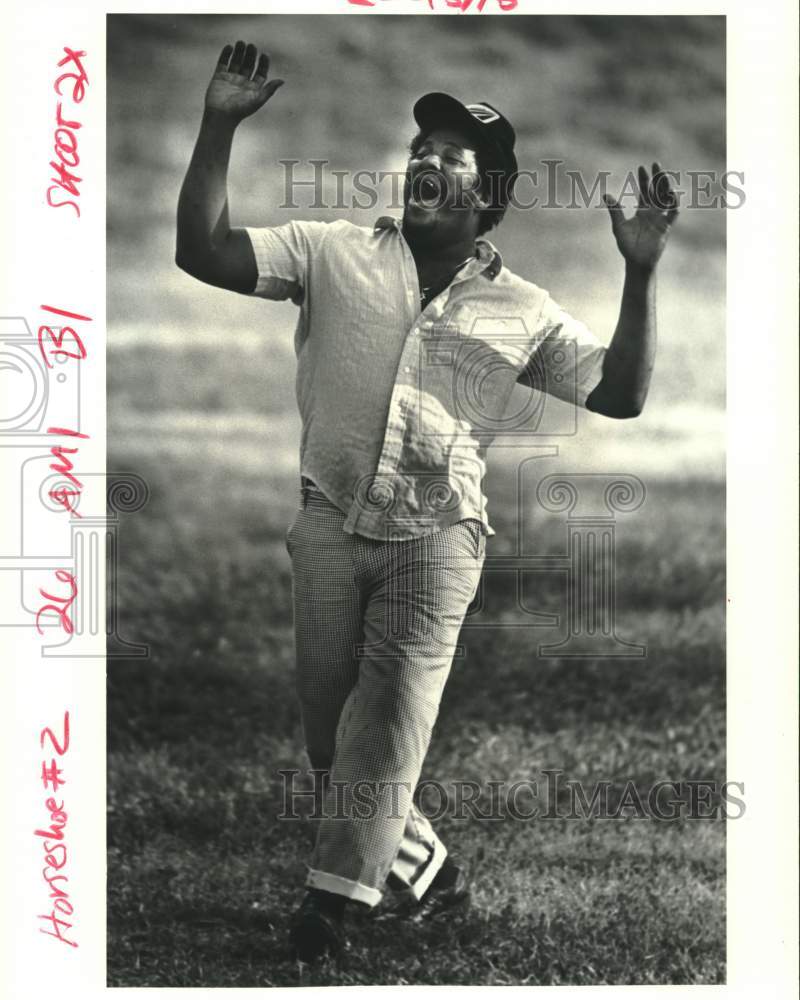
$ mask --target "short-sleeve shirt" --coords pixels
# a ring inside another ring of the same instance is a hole
[[[291,299],[300,309],[295,336],[297,400],[301,416],[300,469],[345,514],[344,531],[382,540],[417,538],[473,517],[491,534],[482,487],[489,444],[506,429],[504,416],[512,390],[518,380],[580,407],[600,380],[605,348],[583,324],[570,317],[542,289],[510,272],[489,240],[478,239],[475,256],[457,274],[452,283],[422,310],[416,264],[397,220],[382,217],[372,229],[345,222],[293,222],[273,228],[247,228],[259,270],[254,295],[277,300]]]

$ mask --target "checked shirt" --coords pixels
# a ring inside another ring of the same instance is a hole
[[[470,517],[479,521],[485,534],[492,534],[482,488],[487,449],[495,437],[510,431],[506,411],[514,385],[519,381],[580,407],[600,379],[605,348],[583,324],[570,317],[544,290],[512,273],[489,241],[478,239],[475,256],[423,311],[415,262],[396,220],[384,217],[371,229],[345,222],[296,221],[272,228],[248,228],[259,272],[254,295],[277,300],[290,299],[301,308],[294,337],[297,359],[296,394],[302,421],[300,468],[345,515],[344,531],[386,541],[426,536]]]

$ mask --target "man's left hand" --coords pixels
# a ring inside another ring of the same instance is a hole
[[[666,245],[670,229],[678,214],[677,199],[666,174],[657,163],[653,163],[652,180],[643,166],[638,167],[639,198],[636,212],[632,218],[626,219],[621,204],[607,194],[602,197],[609,211],[613,233],[618,247],[626,261],[648,271],[654,268]]]

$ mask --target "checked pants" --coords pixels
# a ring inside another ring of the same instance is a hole
[[[485,554],[483,529],[477,520],[465,520],[418,539],[381,541],[343,531],[345,515],[313,486],[303,486],[301,504],[285,539],[292,563],[297,682],[306,747],[312,768],[329,772],[323,817],[320,821],[307,884],[373,906],[380,901],[385,884],[420,899],[448,853],[427,820],[413,805],[412,798],[429,744],[464,616],[477,590]]]

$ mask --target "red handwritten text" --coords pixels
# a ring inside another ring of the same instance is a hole
[[[72,472],[74,466],[72,460],[66,456],[77,453],[79,449],[66,447],[62,445],[53,445],[51,449],[51,455],[57,460],[49,466],[55,472],[67,479],[71,486],[64,484],[50,490],[48,496],[70,513],[80,519],[81,515],[73,504],[73,498],[80,497],[83,484]],[[69,436],[77,438],[87,439],[88,435],[69,429],[57,427],[48,427],[47,432],[51,434]]]
[[[478,12],[482,12],[487,4],[488,0],[440,0],[439,6],[452,8],[465,12],[474,6],[474,9]],[[495,0],[501,12],[513,10],[517,7],[518,0]],[[376,7],[376,0],[347,0],[352,5],[367,7]],[[435,10],[435,0],[426,0],[430,10]]]
[[[56,579],[60,582],[69,584],[70,592],[69,596],[59,596],[48,593],[41,587],[39,591],[42,596],[52,603],[44,605],[37,611],[35,622],[38,633],[43,635],[43,630],[38,623],[41,615],[47,612],[53,612],[58,616],[61,627],[71,636],[74,631],[74,625],[69,616],[69,610],[78,594],[78,587],[74,576],[66,570],[60,569],[55,572]]]
[[[38,343],[44,361],[48,368],[54,367],[50,357],[65,357],[80,360],[84,359],[87,353],[82,340],[72,326],[54,327],[42,325],[38,329]],[[43,304],[40,308],[45,311],[74,320],[85,321],[91,321],[91,317]],[[65,336],[70,337],[77,352],[68,350],[61,345]],[[47,337],[53,346],[48,346],[45,341]]]
[[[44,362],[50,368],[54,367],[52,358],[68,358],[79,362],[87,357],[87,352],[82,339],[73,326],[55,327],[41,324],[38,329],[38,344]],[[80,517],[72,498],[81,496],[82,482],[73,474],[74,462],[67,456],[77,454],[79,448],[62,445],[52,445],[51,454],[57,460],[49,467],[69,482],[49,491],[49,496],[71,514]],[[41,310],[75,321],[90,322],[91,317],[71,311],[43,304]],[[47,433],[85,439],[89,436],[76,430],[59,427],[48,427]],[[69,337],[68,342],[70,349],[64,346],[64,339]]]
[[[56,111],[56,126],[54,132],[54,148],[56,159],[50,161],[50,166],[56,173],[51,179],[54,183],[47,189],[47,204],[52,207],[63,207],[70,206],[80,217],[80,208],[77,200],[80,195],[79,185],[82,179],[73,172],[80,162],[77,133],[81,126],[80,122],[64,116],[62,101],[58,101]],[[58,68],[69,64],[70,71],[61,74],[54,83],[54,89],[60,98],[64,96],[65,81],[72,81],[70,96],[75,105],[81,103],[85,95],[85,89],[89,82],[82,60],[86,55],[86,51],[77,51],[64,46],[65,55],[58,63]],[[52,200],[55,191],[60,196],[64,191],[72,198],[56,201]]]
[[[52,903],[50,913],[37,914],[37,919],[49,922],[46,926],[38,928],[42,932],[74,948],[79,944],[65,935],[75,923],[65,919],[74,915],[74,907],[67,889],[69,878],[64,871],[69,857],[64,832],[68,819],[64,800],[58,801],[54,794],[45,800],[44,805],[48,813],[49,827],[35,830],[33,835],[42,838],[45,865],[42,870],[42,877],[47,886]],[[70,741],[69,712],[65,711],[63,719],[62,734],[59,740],[49,726],[40,731],[40,747],[45,750],[45,742],[49,741],[56,756],[42,760],[41,778],[44,788],[56,793],[66,782],[57,758],[63,757],[68,750]]]

